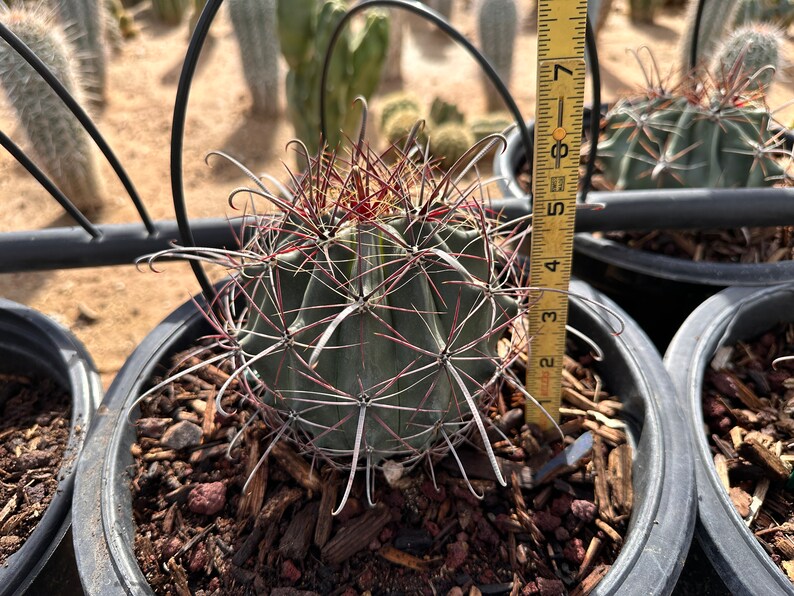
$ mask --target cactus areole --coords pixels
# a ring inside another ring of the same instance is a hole
[[[241,249],[223,254],[224,263],[236,272],[220,294],[224,306],[214,311],[221,342],[237,368],[217,398],[234,386],[259,403],[259,412],[273,430],[270,441],[291,440],[303,453],[349,471],[347,497],[357,469],[366,469],[367,477],[388,458],[409,465],[451,452],[467,435],[482,443],[499,481],[503,481],[485,433],[489,421],[486,413],[502,383],[509,382],[520,392],[522,384],[508,368],[518,354],[506,337],[516,346],[526,302],[519,271],[504,243],[494,241],[499,227],[485,216],[480,185],[463,177],[472,157],[498,138],[495,134],[472,147],[444,176],[428,162],[418,163],[396,148],[401,158],[389,164],[362,144],[354,145],[348,157],[325,154],[307,161],[310,165],[287,198],[277,196],[264,185],[235,191],[264,197],[276,206],[278,212],[254,217]]]

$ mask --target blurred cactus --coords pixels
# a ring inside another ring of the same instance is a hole
[[[612,6],[613,0],[588,0],[588,18],[595,36],[597,37],[604,26]]]
[[[490,64],[495,70],[504,84],[509,87],[510,82],[518,16],[514,0],[482,0],[479,9],[478,21],[480,45],[480,49]],[[502,99],[485,74],[481,73],[485,90],[488,110],[493,110],[502,106]]]
[[[421,118],[417,114],[413,109],[408,108],[392,113],[388,120],[386,121],[383,133],[390,144],[397,145],[403,140],[407,138],[411,130]],[[417,140],[419,144],[424,145],[427,141],[429,132],[426,124],[418,130]]]
[[[67,37],[75,48],[80,67],[80,80],[87,93],[87,99],[100,104],[106,100],[107,77],[106,73],[107,53],[104,30],[106,22],[104,15],[106,10],[103,4],[103,0],[58,0],[56,6]]]
[[[765,23],[749,23],[732,32],[723,42],[716,52],[713,70],[721,77],[735,67],[741,67],[741,72],[736,74],[750,79],[749,90],[758,88],[766,94],[779,67],[780,59],[780,40],[783,36],[782,30],[778,26]]]
[[[739,0],[704,0],[702,16],[699,26],[695,67],[700,69],[711,62],[714,51],[734,20],[734,16],[738,8]],[[685,28],[681,39],[680,54],[680,61],[683,71],[689,71],[698,4],[699,0],[689,0],[685,21]]]
[[[85,130],[44,80],[6,42],[0,42],[0,80],[10,103],[15,111],[31,145],[32,152],[42,168],[67,197],[85,213],[97,212],[103,206],[104,188],[100,174],[97,149]],[[55,21],[53,14],[40,6],[34,9],[6,9],[0,6],[0,18],[48,67],[79,103],[85,103],[84,91],[79,83],[79,65],[74,57],[76,53]]]
[[[298,137],[314,152],[318,149],[320,134],[320,81],[323,62],[333,30],[345,14],[347,5],[341,0],[277,0],[278,34],[282,52],[290,68],[286,80],[287,103],[290,117]],[[354,135],[360,119],[360,108],[354,105],[355,98],[360,95],[369,99],[379,82],[388,47],[389,29],[388,17],[382,11],[374,10],[369,12],[362,27],[353,34],[348,27],[338,38],[330,63],[325,93],[326,101],[327,143],[334,148],[345,135]]]
[[[439,159],[439,164],[442,170],[449,170],[466,152],[475,142],[474,138],[470,130],[463,123],[451,121],[434,128],[429,138],[430,150],[431,155]]]
[[[475,141],[479,141],[490,135],[502,133],[512,125],[514,124],[514,120],[508,112],[496,112],[483,115],[475,118],[470,121],[469,126]]]
[[[154,15],[160,20],[169,25],[177,25],[181,22],[190,3],[190,0],[152,0],[152,6]]]
[[[661,0],[630,0],[629,4],[630,6],[629,14],[631,21],[638,23],[653,23],[658,9],[661,4]]]
[[[415,113],[415,119],[419,119],[421,114],[421,110],[418,98],[414,94],[403,92],[395,92],[384,97],[381,102],[381,112],[380,125],[383,130],[386,126],[393,115],[405,111],[411,111]]]
[[[437,125],[451,123],[462,124],[465,119],[464,115],[460,112],[456,104],[444,100],[440,98],[435,97],[431,105],[429,117],[432,122]]]
[[[384,65],[382,77],[383,82],[393,82],[402,80],[402,54],[404,30],[406,26],[407,15],[405,11],[400,9],[390,11],[389,18],[389,37],[387,54]]]
[[[789,27],[794,21],[794,0],[740,0],[739,7],[734,20],[734,27],[737,28],[744,24],[752,22],[764,22],[773,23],[785,29]]]
[[[239,45],[244,75],[253,98],[252,111],[255,116],[273,117],[279,113],[279,47],[276,17],[276,0],[227,0],[233,28]]]

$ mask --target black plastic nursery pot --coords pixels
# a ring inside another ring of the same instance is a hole
[[[78,460],[92,416],[102,398],[101,382],[91,357],[80,342],[69,332],[39,312],[8,300],[0,299],[0,372],[8,374],[36,375],[50,378],[63,389],[70,393],[72,400],[69,440],[58,475],[59,483],[51,502],[32,533],[17,552],[10,556],[0,568],[0,595],[23,594],[39,578],[47,573],[46,568],[70,527],[71,519],[71,504]]]
[[[719,347],[757,336],[776,324],[794,321],[794,283],[765,288],[729,288],[714,295],[693,312],[677,332],[665,355],[665,364],[674,382],[686,422],[687,433],[692,444],[696,475],[698,502],[698,519],[696,535],[703,549],[728,588],[735,594],[747,595],[768,594],[794,594],[794,585],[777,567],[738,514],[721,483],[714,465],[706,433],[702,404],[703,375]]]
[[[594,339],[604,351],[606,365],[601,373],[614,393],[621,395],[626,403],[627,421],[635,455],[633,467],[635,504],[625,545],[613,567],[596,589],[599,594],[670,594],[684,563],[694,527],[695,507],[694,476],[686,442],[676,435],[683,422],[680,411],[672,406],[672,387],[654,347],[637,325],[627,319],[627,331],[616,337],[604,320],[604,313],[575,298],[571,303],[572,324]],[[87,595],[152,594],[146,580],[138,566],[133,549],[134,533],[128,467],[133,461],[129,450],[135,438],[135,427],[127,422],[128,410],[160,363],[210,330],[201,313],[191,301],[175,311],[145,338],[120,371],[104,399],[80,464],[74,509],[74,544],[82,584]],[[616,307],[585,284],[575,281],[572,290]],[[128,417],[132,420],[139,414],[134,410]]]
[[[711,295],[728,286],[762,286],[794,280],[794,261],[754,264],[698,262],[635,249],[593,233],[583,232],[575,236],[573,271],[575,275],[591,284],[617,302],[635,319],[662,351],[666,347],[678,327],[697,306]],[[720,189],[714,192],[713,201],[691,201],[699,191],[687,196],[686,191],[659,190],[631,191],[631,195],[637,199],[637,221],[633,222],[625,209],[621,210],[621,223],[632,229],[632,223],[640,222],[638,229],[654,229],[647,224],[654,217],[641,217],[643,197],[654,198],[654,210],[659,219],[658,227],[664,227],[662,220],[667,219],[663,202],[669,199],[669,210],[681,210],[683,205],[689,202],[688,212],[694,218],[702,217],[705,211],[713,211],[706,216],[712,220],[717,216],[725,227],[740,227],[748,223],[739,216],[735,217],[715,206],[726,193],[744,193],[740,197],[758,213],[769,212],[769,221],[792,221],[790,208],[776,220],[773,214],[779,213],[780,204],[768,194],[769,189],[749,190],[752,196],[748,196],[748,189]],[[500,189],[505,197],[526,197],[518,182],[517,173],[525,161],[523,143],[515,131],[508,136],[505,151],[496,155],[493,165],[494,173],[499,179]],[[598,203],[600,192],[594,191],[587,194],[587,203]],[[583,128],[588,131],[591,112],[586,108]],[[608,206],[603,213],[603,220],[609,219]],[[533,131],[535,123],[528,123]]]

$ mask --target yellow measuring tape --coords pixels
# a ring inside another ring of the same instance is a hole
[[[530,259],[530,281],[533,286],[553,290],[539,293],[529,312],[529,328],[530,340],[526,387],[528,392],[541,404],[554,419],[558,421],[561,395],[561,373],[565,348],[568,298],[564,291],[568,290],[571,271],[578,169],[581,140],[583,99],[586,74],[584,56],[586,30],[587,0],[538,0],[538,66],[533,178],[533,214]],[[526,409],[526,421],[546,428],[552,425],[544,414],[528,402]]]

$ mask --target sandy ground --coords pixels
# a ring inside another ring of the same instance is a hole
[[[106,387],[135,346],[166,315],[199,289],[186,264],[171,264],[158,274],[131,266],[0,275],[0,295],[37,308],[71,329],[91,351]],[[234,168],[215,162],[209,168],[202,159],[208,150],[223,149],[247,164],[254,172],[268,172],[285,180],[284,162],[294,166],[294,157],[284,151],[293,129],[286,117],[271,122],[249,118],[249,102],[230,25],[223,10],[212,31],[213,42],[203,57],[191,95],[183,158],[186,193],[191,217],[223,216],[229,212],[226,199],[228,192],[246,181]],[[96,118],[99,126],[129,172],[154,219],[173,219],[169,173],[170,126],[177,80],[187,45],[187,24],[174,28],[155,23],[146,9],[136,12],[141,35],[127,42],[110,64],[108,105]],[[476,66],[466,53],[421,22],[409,21],[403,56],[404,85],[431,101],[435,95],[456,103],[469,117],[483,112],[485,103]],[[625,49],[648,45],[666,74],[678,65],[677,44],[684,17],[681,10],[665,10],[654,26],[635,26],[628,20],[624,2],[618,1],[599,40],[604,98],[610,98],[641,83],[642,73]],[[58,225],[71,225],[60,209],[9,155],[0,154],[0,192],[5,203],[0,215],[0,231],[35,229]],[[535,40],[531,0],[521,1],[521,23],[510,86],[524,115],[531,116],[535,97]],[[108,167],[108,187],[116,202],[100,223],[136,222],[135,211]],[[471,39],[476,39],[475,19],[468,2],[456,2],[453,22]],[[794,97],[793,70],[787,66],[771,96],[771,105],[777,106]],[[23,139],[9,111],[0,102],[0,126],[17,140]],[[785,123],[794,119],[794,108],[788,106],[778,114]],[[790,64],[794,54],[791,36],[784,41]],[[371,104],[377,112],[377,96]]]

